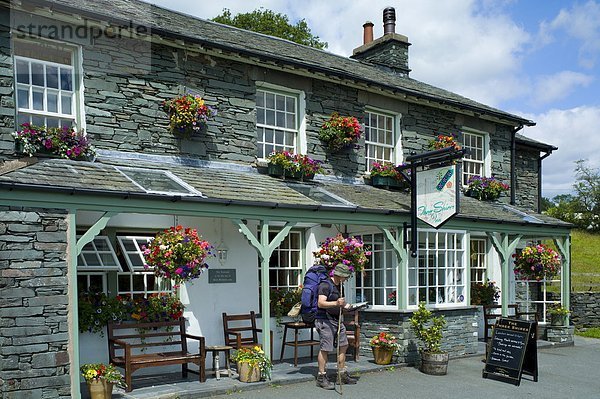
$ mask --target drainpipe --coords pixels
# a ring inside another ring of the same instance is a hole
[[[552,154],[552,150],[548,150],[545,154],[538,159],[538,195],[537,212],[541,214],[542,200],[542,161],[546,158]]]
[[[511,182],[510,187],[511,191],[510,204],[515,206],[516,200],[516,170],[515,172],[516,166],[516,136],[517,132],[521,130],[525,126],[521,125],[512,130],[511,141]]]

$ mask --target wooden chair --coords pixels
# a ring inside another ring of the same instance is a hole
[[[496,323],[497,319],[501,317],[501,313],[502,305],[483,305],[484,315],[484,341],[488,342],[491,337],[491,331],[493,327]],[[520,311],[517,304],[508,304],[509,317],[514,317],[518,319],[521,319],[525,317],[529,320],[532,316],[537,323],[538,320],[538,316],[536,312],[524,312]]]
[[[359,359],[360,341],[360,332],[359,315],[359,311],[353,311],[351,312],[345,312],[343,316],[344,318],[344,324],[346,328],[346,332],[348,340],[349,345],[349,349],[352,349],[353,355],[353,360],[356,361]]]
[[[225,345],[231,346],[235,349],[239,349],[243,347],[262,346],[261,342],[258,335],[260,332],[262,335],[262,329],[257,328],[256,315],[254,311],[247,314],[228,314],[224,312],[222,313],[224,337]],[[270,330],[271,354],[271,360],[273,356],[273,332]]]

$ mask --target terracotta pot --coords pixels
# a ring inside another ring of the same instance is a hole
[[[421,365],[420,369],[423,373],[431,375],[446,375],[449,358],[449,353],[431,353],[423,351],[421,353]]]
[[[239,377],[240,382],[258,382],[261,378],[261,374],[260,369],[258,365],[252,366],[246,362],[237,362],[237,366]]]
[[[90,396],[91,399],[112,399],[113,384],[107,382],[103,379],[99,380],[95,380],[89,381],[87,383]]]
[[[381,365],[385,365],[390,364],[394,353],[394,350],[387,349],[379,347],[372,347],[373,355],[376,364]]]

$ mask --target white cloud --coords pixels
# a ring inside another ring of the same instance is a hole
[[[600,4],[594,1],[588,1],[585,3],[575,3],[571,9],[562,9],[559,13],[552,21],[542,23],[540,27],[539,38],[540,43],[547,44],[555,40],[554,37],[559,35],[563,32],[567,35],[581,41],[581,46],[579,49],[579,62],[581,66],[588,68],[594,67],[600,54]]]
[[[562,99],[573,92],[578,87],[587,87],[594,80],[593,76],[571,71],[562,71],[552,75],[544,75],[537,78],[536,86],[533,92],[533,97],[532,102],[537,105],[550,103],[553,101]]]
[[[575,179],[574,175],[575,161],[587,158],[589,167],[600,168],[600,158],[598,154],[600,147],[600,106],[583,106],[570,109],[553,109],[538,115],[527,115],[526,117],[536,121],[537,125],[531,128],[527,128],[522,132],[526,136],[558,147],[559,149],[543,161],[543,181],[544,191],[552,192],[551,196],[561,193],[570,192]]]

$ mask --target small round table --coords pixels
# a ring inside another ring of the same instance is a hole
[[[225,358],[225,362],[226,368],[222,371],[227,372],[228,377],[232,377],[232,371],[230,367],[230,352],[234,347],[224,345],[220,346],[216,346],[206,346],[206,352],[211,352],[213,359],[212,370],[215,374],[217,380],[220,380],[220,352],[224,352]]]

